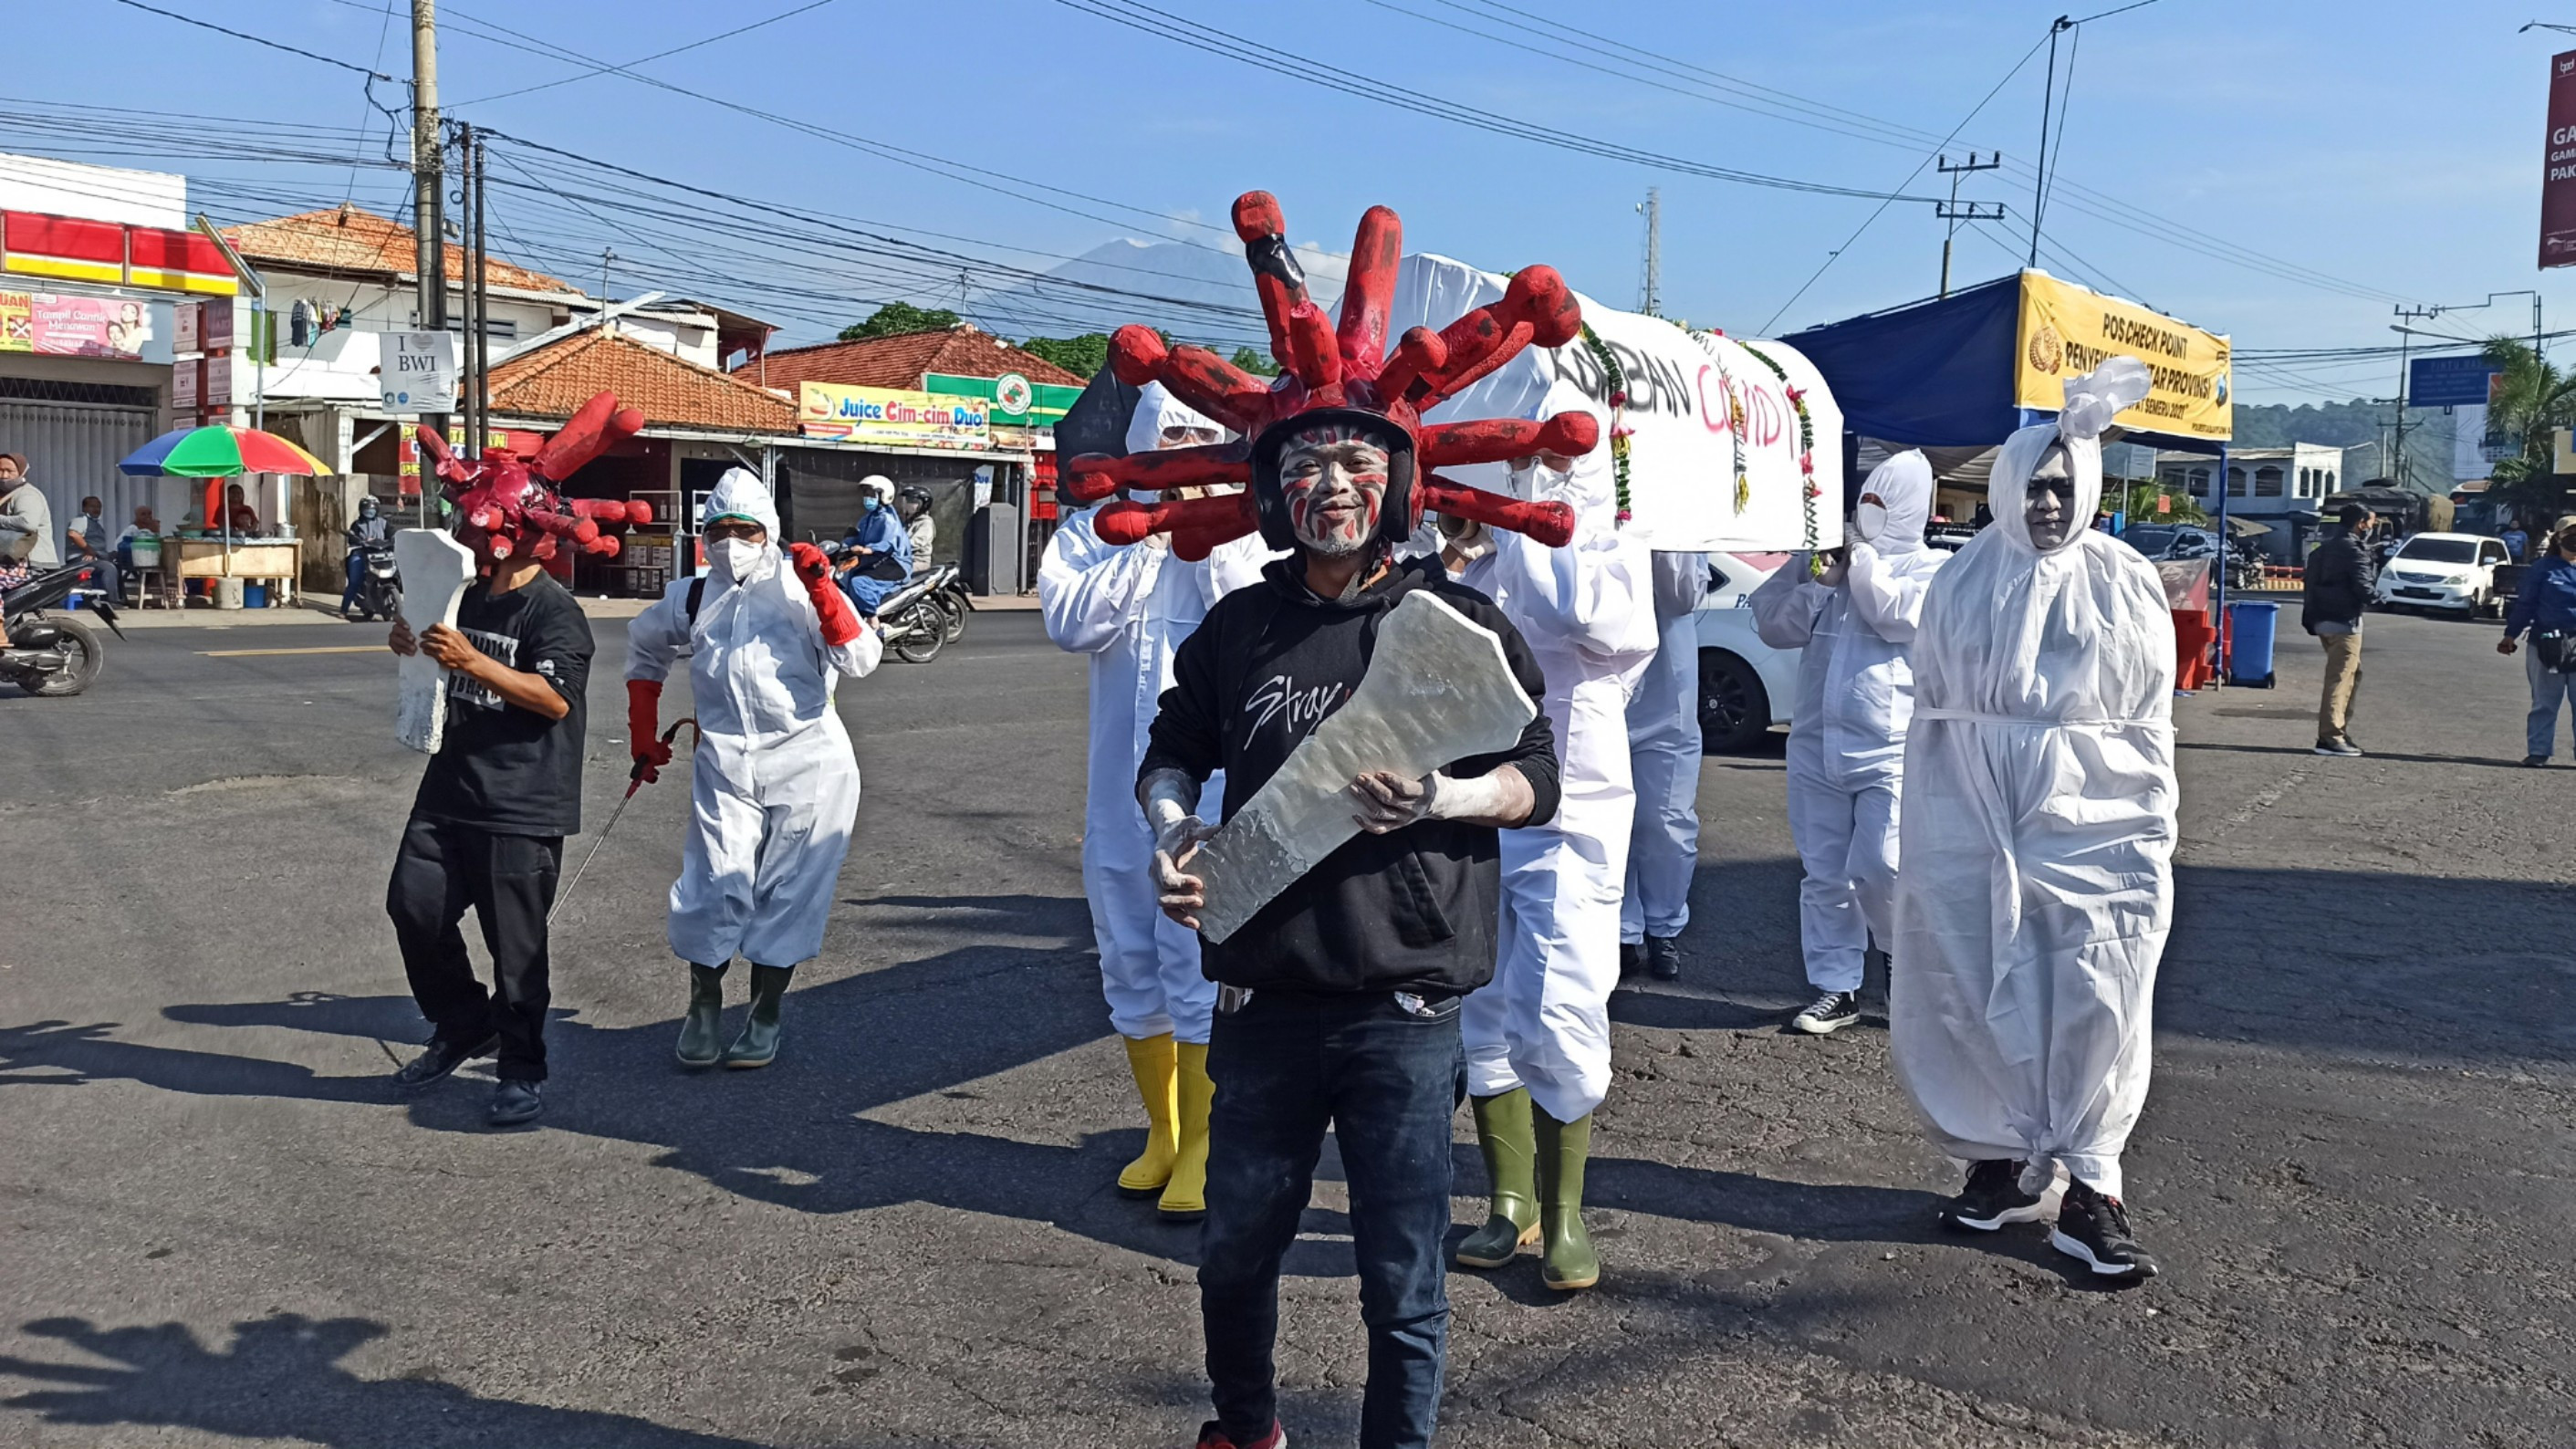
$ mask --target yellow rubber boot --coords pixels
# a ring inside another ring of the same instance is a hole
[[[1177,1049],[1178,1153],[1168,1182],[1159,1201],[1159,1213],[1166,1221],[1194,1222],[1204,1217],[1210,1118],[1214,1088],[1206,1066],[1208,1049],[1205,1043],[1179,1043]]]
[[[1159,1193],[1171,1177],[1178,1152],[1175,1044],[1172,1036],[1168,1032],[1148,1038],[1124,1038],[1131,1071],[1145,1108],[1149,1126],[1145,1151],[1122,1170],[1116,1182],[1120,1193],[1138,1198]]]

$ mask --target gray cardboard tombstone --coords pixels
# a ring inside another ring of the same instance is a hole
[[[402,616],[416,639],[435,624],[453,628],[462,594],[476,572],[473,553],[440,529],[407,529],[394,534],[394,548],[402,585]],[[441,746],[446,713],[445,670],[423,652],[398,660],[397,739],[407,747],[434,755]]]
[[[1350,786],[1360,773],[1377,769],[1416,779],[1464,758],[1501,751],[1515,743],[1537,709],[1511,672],[1498,636],[1426,591],[1404,597],[1381,626],[1367,674],[1348,701],[1322,723],[1202,849],[1188,868],[1205,883],[1207,904],[1197,913],[1203,938],[1221,944],[1278,894],[1359,831]]]

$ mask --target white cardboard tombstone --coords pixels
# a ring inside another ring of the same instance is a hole
[[[435,624],[454,628],[459,602],[476,569],[473,553],[440,529],[409,529],[396,532],[393,543],[402,586],[402,616],[416,639]],[[446,714],[446,671],[424,652],[399,659],[396,733],[401,744],[424,753],[436,753],[441,745]]]
[[[1512,673],[1498,637],[1429,593],[1416,592],[1399,603],[1381,627],[1367,673],[1348,701],[1316,728],[1195,858],[1189,871],[1204,881],[1207,904],[1197,913],[1203,938],[1221,944],[1285,888],[1358,832],[1350,786],[1361,772],[1380,769],[1415,779],[1467,757],[1500,751],[1513,745],[1537,710]]]

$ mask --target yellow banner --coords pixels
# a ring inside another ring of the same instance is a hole
[[[2230,339],[2179,322],[2138,304],[2104,296],[2034,271],[2023,271],[2015,367],[2015,401],[2021,407],[2054,412],[2064,405],[2063,381],[2089,372],[2109,357],[2128,356],[2146,362],[2153,382],[2148,398],[2117,416],[2122,427],[2222,441],[2232,437],[2232,372]]]
[[[800,383],[800,426],[805,436],[923,447],[982,450],[992,447],[989,400],[905,390],[810,382]]]

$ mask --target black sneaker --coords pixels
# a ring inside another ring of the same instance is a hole
[[[1861,1013],[1856,992],[1825,992],[1812,1004],[1797,1015],[1789,1025],[1792,1031],[1813,1035],[1828,1035],[1860,1020]]]
[[[1649,936],[1643,943],[1648,973],[1656,980],[1669,981],[1678,979],[1680,972],[1680,957],[1677,938],[1661,938]]]
[[[2070,1181],[2049,1241],[2058,1251],[2085,1262],[2094,1275],[2140,1279],[2156,1276],[2157,1264],[2138,1245],[2130,1229],[2124,1206],[2118,1198],[2104,1195],[2078,1181]]]
[[[1624,980],[1643,974],[1646,968],[1645,945],[1641,942],[1621,942],[1619,954],[1619,976]]]
[[[469,1060],[490,1055],[497,1049],[498,1039],[496,1033],[475,1044],[460,1043],[434,1035],[420,1055],[398,1069],[392,1076],[397,1086],[405,1090],[420,1090],[446,1078]]]
[[[2540,768],[2549,766],[2550,757],[2546,755],[2529,755],[2522,759],[2521,764],[2526,767]]]
[[[496,1128],[525,1125],[536,1120],[542,1111],[541,1084],[533,1081],[505,1079],[498,1084],[487,1112],[487,1124]]]
[[[2025,1191],[2020,1184],[2026,1164],[2018,1160],[1984,1160],[1972,1163],[1964,1190],[1941,1207],[1937,1216],[1943,1226],[1991,1233],[2008,1224],[2040,1221],[2044,1213],[2044,1195]]]
[[[2317,742],[2313,751],[2316,755],[2338,757],[2361,757],[2365,752],[2347,738],[2330,739],[2322,739]]]

